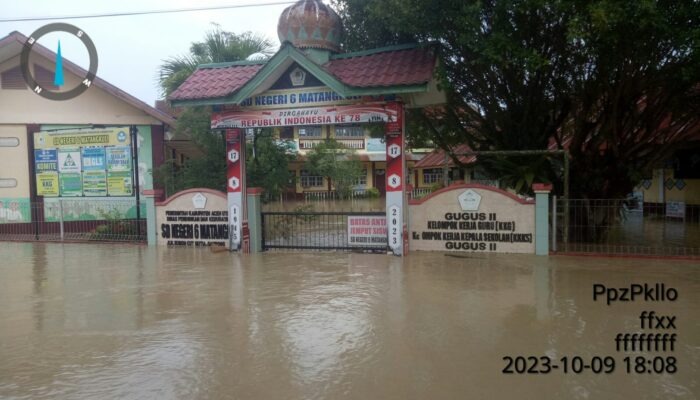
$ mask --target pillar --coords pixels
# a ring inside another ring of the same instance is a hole
[[[156,198],[160,198],[163,194],[162,190],[155,189],[147,190],[142,191],[142,194],[145,200],[147,225],[147,240],[148,246],[157,246],[157,216],[155,204]]]
[[[247,193],[248,219],[250,238],[250,245],[249,249],[250,253],[258,253],[262,252],[262,219],[261,215],[262,209],[262,200],[263,188],[248,188]]]
[[[404,110],[403,104],[394,101],[386,106],[389,119],[386,125],[386,172],[385,176],[386,182],[386,212],[388,236],[388,245],[394,255],[401,256],[407,252],[407,234],[408,230],[406,222],[406,202],[405,191],[406,187],[405,176],[406,172],[404,122],[403,114]]]
[[[533,184],[533,189],[535,193],[535,198],[536,202],[535,207],[535,245],[536,255],[549,255],[549,196],[552,189],[552,184]]]
[[[229,249],[232,251],[241,251],[243,242],[243,228],[247,223],[246,191],[245,174],[245,132],[241,129],[228,129],[226,133],[227,159],[227,180],[229,228]]]

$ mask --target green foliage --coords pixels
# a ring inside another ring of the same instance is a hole
[[[355,151],[344,146],[339,142],[333,139],[329,139],[315,147],[307,156],[306,169],[315,174],[331,179],[339,198],[343,199],[349,197],[356,181],[360,178],[363,173],[362,165],[355,153]]]
[[[378,188],[372,187],[370,188],[368,188],[365,192],[367,197],[370,198],[379,198],[380,196],[380,192]]]
[[[187,189],[203,187],[226,192],[226,149],[225,140],[221,133],[210,132],[210,109],[206,107],[186,108],[177,120],[176,134],[189,136],[201,154],[197,157],[189,158],[181,165],[177,165],[173,160],[169,160],[154,170],[154,178],[157,184],[165,188],[168,195]]]
[[[269,58],[274,52],[274,45],[269,39],[250,32],[239,34],[223,31],[218,24],[214,24],[214,28],[206,33],[203,41],[191,43],[190,54],[171,57],[163,61],[160,70],[159,84],[164,95],[166,97],[180,86],[194,71],[200,64],[242,61],[252,57],[258,59]]]
[[[414,41],[428,45],[433,43],[440,59],[439,77],[449,99],[445,110],[410,111],[407,116],[410,143],[432,142],[449,151],[455,144],[468,143],[473,150],[544,150],[552,140],[559,149],[570,140],[572,193],[576,197],[609,198],[625,197],[639,181],[640,173],[659,163],[673,150],[691,140],[689,127],[699,122],[700,94],[696,87],[700,79],[700,8],[694,0],[670,1],[570,0],[472,1],[433,0],[335,0],[344,22],[347,34],[345,48],[353,49]],[[548,178],[562,189],[560,165],[546,157],[509,160],[529,165],[512,171],[521,175],[509,180],[523,183],[520,189],[526,190],[526,182]],[[486,166],[493,175],[508,169],[508,164],[495,159]]]
[[[134,237],[138,235],[137,224],[140,222],[132,220],[125,220],[124,217],[120,211],[116,209],[106,211],[101,209],[97,209],[101,219],[108,223],[98,225],[90,236],[90,240],[115,240],[122,239],[125,237]]]
[[[290,176],[288,168],[289,163],[294,158],[291,152],[292,144],[287,141],[275,140],[272,129],[260,129],[256,131],[253,143],[247,146],[247,154],[246,174],[249,187],[262,187],[266,194],[265,198],[276,198],[290,186]],[[295,183],[291,181],[291,186]]]
[[[225,139],[221,133],[211,132],[211,109],[207,107],[193,107],[184,109],[178,117],[174,133],[180,137],[190,138],[198,152],[181,165],[170,159],[152,172],[157,184],[165,188],[168,195],[185,189],[203,187],[226,192],[226,148]],[[249,32],[238,34],[224,31],[216,24],[213,30],[206,33],[203,41],[191,43],[190,54],[175,57],[165,60],[160,70],[160,85],[163,93],[167,96],[180,86],[199,64],[240,61],[251,57],[266,58],[273,54],[274,47],[270,41],[265,38]],[[286,173],[286,162],[280,159],[284,158],[270,140],[264,139],[260,145],[264,148],[256,154],[261,155],[260,159],[254,159],[249,172],[253,176],[248,180],[249,185],[260,186],[271,192],[279,192],[281,185],[281,175]]]

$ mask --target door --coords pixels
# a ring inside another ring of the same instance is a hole
[[[379,191],[381,196],[385,196],[386,188],[385,190],[386,184],[385,170],[383,169],[375,169],[374,172],[374,185]]]

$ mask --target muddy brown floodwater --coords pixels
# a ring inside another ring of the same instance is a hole
[[[315,254],[275,253],[246,257],[195,249],[154,249],[136,246],[0,243],[0,399],[537,399],[696,399],[700,397],[700,270],[699,262],[593,258],[475,255],[464,258],[415,253],[404,259],[389,256],[335,253]],[[675,317],[676,330],[647,331],[678,334],[674,353],[617,353],[614,340],[618,333],[641,333],[639,314],[646,310]],[[615,358],[615,371],[611,374],[554,370],[547,374],[503,374],[505,356],[545,356],[560,364],[563,357],[581,356],[588,365],[594,356]],[[593,303],[593,283],[619,287],[660,282],[679,291],[676,302]],[[676,356],[677,373],[626,373],[624,356]]]

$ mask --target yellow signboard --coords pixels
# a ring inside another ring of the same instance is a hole
[[[130,145],[130,140],[129,127],[118,127],[114,128],[65,130],[50,132],[34,132],[34,143],[35,149],[52,149],[71,148],[95,146],[126,146]]]
[[[54,172],[36,173],[37,187],[37,195],[47,197],[59,197],[59,181],[58,174]]]

